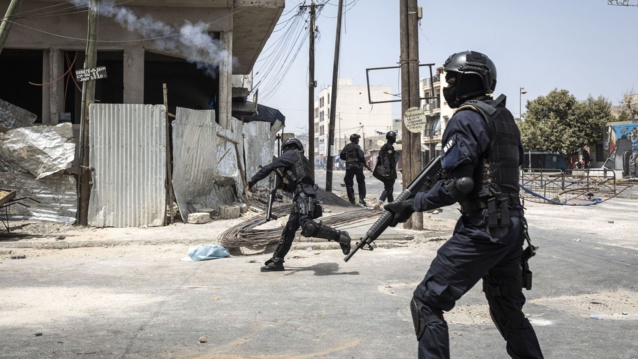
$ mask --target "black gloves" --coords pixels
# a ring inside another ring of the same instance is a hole
[[[392,222],[389,226],[394,227],[399,223],[402,223],[408,220],[414,212],[413,205],[415,199],[411,199],[404,201],[398,201],[390,203],[384,206],[385,210],[393,214]]]
[[[247,183],[248,189],[248,190],[252,192],[254,185],[255,187],[256,182],[255,182],[251,180]]]

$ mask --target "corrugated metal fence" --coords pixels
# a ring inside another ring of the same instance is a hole
[[[89,207],[89,225],[99,227],[124,227],[161,226],[164,222],[166,207],[166,108],[162,105],[116,104],[91,104],[90,109],[89,135],[90,151],[90,161],[93,182]]]

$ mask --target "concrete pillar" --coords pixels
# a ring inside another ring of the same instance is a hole
[[[226,55],[225,59],[220,66],[219,75],[219,107],[218,111],[219,117],[219,123],[222,128],[231,129],[232,103],[232,42],[233,36],[232,31],[223,31],[220,36],[223,48],[226,51]]]
[[[135,47],[133,48],[124,49],[123,64],[123,80],[124,84],[123,97],[123,102],[126,104],[144,104],[144,58],[145,52],[143,47]]]
[[[49,125],[57,125],[59,122],[60,115],[64,110],[64,79],[62,78],[64,71],[63,53],[60,49],[52,48],[49,51],[49,80],[48,84],[49,90],[50,117]]]
[[[49,125],[51,116],[50,97],[50,90],[49,86],[42,86],[41,90],[42,92],[42,116],[41,120],[43,125]],[[42,55],[42,83],[45,84],[50,82],[50,60],[49,62],[50,54],[50,50],[43,50]]]

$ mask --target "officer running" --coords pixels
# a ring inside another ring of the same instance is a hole
[[[290,249],[295,236],[295,232],[301,227],[301,235],[308,237],[313,237],[333,240],[339,243],[343,253],[347,255],[350,251],[351,245],[351,239],[347,231],[339,231],[312,220],[321,216],[321,210],[316,197],[316,188],[309,161],[303,154],[303,144],[297,139],[293,138],[285,141],[282,146],[282,155],[271,163],[261,168],[250,180],[248,184],[250,191],[258,181],[265,178],[274,170],[282,177],[284,190],[293,194],[293,206],[288,220],[283,230],[278,244],[271,259],[267,260],[261,268],[261,272],[276,271],[284,271],[284,258]]]
[[[523,149],[519,130],[511,113],[505,108],[505,95],[492,99],[496,83],[496,69],[492,61],[482,53],[467,51],[451,55],[444,63],[446,86],[443,90],[444,97],[450,107],[457,109],[447,126],[442,137],[441,165],[448,177],[438,181],[427,191],[417,193],[413,200],[388,204],[384,208],[394,214],[394,224],[406,220],[413,211],[425,211],[460,202],[462,215],[459,219],[452,236],[439,250],[423,280],[414,291],[411,307],[417,337],[419,358],[450,358],[448,326],[442,313],[451,310],[457,301],[481,279],[492,319],[506,343],[507,352],[511,358],[544,358],[534,330],[522,310],[525,300],[522,288],[531,289],[531,274],[527,265],[529,246],[523,251],[524,242],[528,239],[527,226],[519,196],[519,167],[523,162]]]
[[[340,153],[340,159],[346,161],[346,173],[344,179],[348,198],[351,204],[356,204],[355,200],[354,185],[353,177],[356,177],[358,187],[359,199],[359,204],[366,206],[365,198],[366,194],[365,179],[363,172],[363,167],[364,167],[371,171],[367,164],[362,150],[358,143],[361,136],[358,134],[351,134],[350,139],[351,143],[347,144]]]

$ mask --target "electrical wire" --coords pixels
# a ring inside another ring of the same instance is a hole
[[[165,39],[177,36],[181,36],[181,31],[170,33],[165,35],[132,40],[94,40],[98,43],[132,43]],[[59,34],[39,29],[17,22],[15,21],[11,21],[12,25],[21,27],[37,32],[45,34],[56,37],[85,42],[88,40],[85,38],[80,38],[69,36]],[[203,28],[212,25],[218,22],[224,21],[228,18],[235,15],[240,12],[245,10],[245,8],[241,8],[241,9],[219,19],[211,22],[199,24],[197,24]],[[87,10],[83,10],[86,12]]]
[[[292,17],[281,22],[288,25],[284,33],[271,44],[268,47],[261,55],[257,63],[263,62],[262,68],[266,70],[261,70],[254,74],[257,85],[253,87],[253,91],[260,89],[262,94],[266,94],[262,99],[266,100],[272,97],[276,92],[294,62],[301,48],[305,42],[305,24],[309,23],[306,13],[299,7],[300,11],[297,11]],[[292,11],[287,12],[292,14]]]

